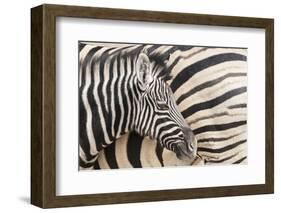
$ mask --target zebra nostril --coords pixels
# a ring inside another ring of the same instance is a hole
[[[196,148],[196,142],[197,144],[194,134],[190,128],[182,127],[182,130],[184,135],[184,139],[186,143],[187,149],[191,152],[193,152]]]
[[[188,147],[190,151],[193,151],[194,150],[194,146],[192,142],[190,143],[188,143]]]
[[[181,159],[182,159],[189,156],[188,150],[186,145],[183,143],[178,143],[175,148],[175,152],[176,152],[178,158]]]

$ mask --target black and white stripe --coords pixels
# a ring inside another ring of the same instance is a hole
[[[173,151],[181,159],[188,159],[193,160],[196,154],[197,147],[197,143],[193,133],[178,109],[174,96],[170,86],[167,82],[170,78],[171,68],[170,70],[167,63],[171,54],[180,49],[186,50],[190,47],[180,47],[176,48],[172,46],[148,45],[95,43],[80,42],[79,50],[79,147],[80,167],[92,167],[95,163],[100,153],[124,134],[133,131],[144,137],[147,136],[152,139],[155,139],[160,147]]]
[[[176,46],[170,48],[167,66],[171,71],[172,79],[168,82],[174,94],[178,108],[197,138],[198,146],[198,154],[202,157],[202,161],[197,161],[194,163],[215,164],[235,164],[247,162],[247,53],[247,49],[223,48],[189,47],[185,49],[181,49]],[[183,161],[176,158],[174,153],[164,149],[148,138],[143,138],[135,133],[131,133],[124,136],[101,153],[99,160],[95,163],[94,168],[120,168],[143,167],[151,167],[181,165],[190,165],[191,161]],[[162,50],[167,46],[155,47],[155,52],[165,58],[166,52]]]

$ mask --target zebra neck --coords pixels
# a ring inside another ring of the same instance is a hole
[[[135,72],[133,60],[127,59],[116,58],[116,60],[112,62],[109,70],[105,69],[106,66],[100,67],[100,76],[104,76],[105,81],[99,81],[96,87],[98,92],[93,101],[94,102],[93,113],[97,118],[93,127],[94,135],[97,146],[97,151],[99,151],[106,147],[110,144],[114,142],[123,135],[131,131],[136,130],[136,120],[140,114],[139,101],[143,93],[143,90],[140,85]],[[109,72],[107,77],[105,73]]]
[[[108,134],[107,140],[102,143],[102,147],[105,147],[110,144],[114,142],[123,135],[136,129],[135,121],[138,117],[139,111],[138,103],[142,93],[140,86],[137,81],[137,78],[133,73],[132,76],[127,79],[120,79],[117,81],[122,83],[117,85],[113,90],[111,96],[111,106],[108,111],[105,122],[107,129],[106,131]]]

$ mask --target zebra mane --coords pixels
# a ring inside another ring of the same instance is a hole
[[[169,68],[168,70],[167,63],[169,59],[170,55],[171,54],[167,54],[158,52],[155,53],[148,48],[144,47],[143,48],[138,54],[143,53],[144,53],[149,57],[151,64],[153,64],[152,73],[155,77],[163,79],[165,81],[171,80],[172,78],[171,70]],[[157,46],[159,46],[158,44]]]
[[[159,72],[157,72],[156,77],[159,78],[163,79],[164,81],[168,81],[172,79],[173,77],[171,71],[171,69],[168,69],[167,65],[167,61],[170,59],[162,56],[165,56],[160,54],[155,54],[149,55],[148,53],[148,56],[150,60],[154,65],[155,67],[156,65],[158,69],[156,69],[161,71]]]
[[[116,52],[114,51],[110,54],[107,53],[102,55],[99,59],[99,60],[104,61],[108,56],[112,56],[112,59],[120,57],[125,58],[131,58],[136,59],[141,53],[145,53],[149,58],[152,65],[152,73],[154,77],[163,79],[165,81],[171,80],[172,78],[171,70],[167,66],[167,61],[168,61],[170,57],[170,53],[160,52],[156,52],[151,49],[151,47],[147,47],[147,45],[138,45],[140,46],[129,51],[127,51],[127,46],[123,49],[117,50]],[[161,45],[153,45],[154,48],[159,46]],[[114,47],[109,49],[110,50],[114,50],[115,48]]]

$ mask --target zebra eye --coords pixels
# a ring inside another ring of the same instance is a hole
[[[168,110],[169,108],[166,102],[164,101],[161,100],[157,101],[157,106],[162,110]]]

